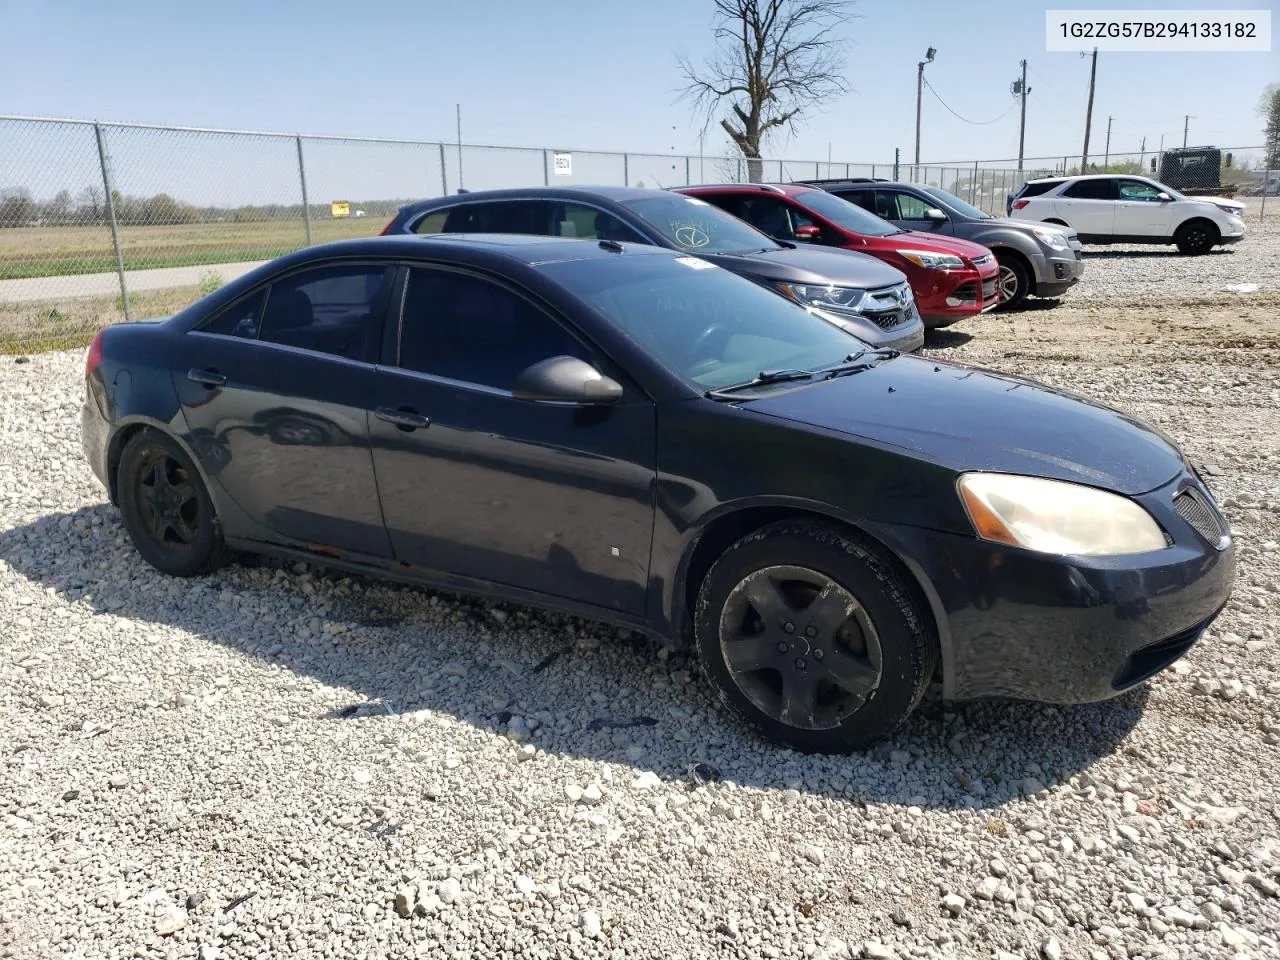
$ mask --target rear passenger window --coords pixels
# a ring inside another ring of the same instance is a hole
[[[546,236],[550,234],[550,205],[547,201],[525,200],[512,200],[468,204],[450,209],[441,232],[448,233],[502,233]]]
[[[233,304],[217,314],[199,328],[203,332],[250,339],[256,338],[258,321],[265,295],[263,290],[254,294]]]
[[[285,278],[271,285],[258,336],[264,341],[321,352],[354,360],[371,361],[377,357],[381,327],[381,311],[390,268],[374,265],[345,265],[314,268]]]
[[[1116,199],[1116,194],[1114,181],[1104,178],[1102,179],[1080,180],[1068,187],[1061,195],[1074,199],[1109,200]]]
[[[490,281],[450,271],[415,268],[409,272],[399,339],[398,365],[406,369],[468,383],[510,391],[518,374],[533,364],[555,356],[568,355],[592,362],[591,352],[554,319],[522,297]]]
[[[875,205],[874,192],[867,190],[861,190],[857,191],[832,191],[836,196],[847,201],[855,204],[866,210],[875,213]]]

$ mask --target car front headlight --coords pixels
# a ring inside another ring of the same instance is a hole
[[[1051,249],[1062,251],[1066,251],[1070,248],[1066,235],[1058,231],[1047,230],[1043,229],[1035,229],[1033,232],[1036,238]]]
[[[778,287],[786,295],[800,304],[842,314],[859,315],[866,293],[863,289],[830,285],[810,284],[778,283]]]
[[[904,258],[920,267],[931,269],[960,269],[964,268],[964,262],[959,256],[919,250],[900,250],[899,252]]]
[[[1220,211],[1233,216],[1241,216],[1243,212],[1243,208],[1239,207],[1231,206],[1220,204],[1214,204]]]
[[[1163,531],[1147,511],[1131,499],[1084,485],[1035,477],[993,473],[969,473],[961,476],[957,488],[979,538],[1048,554],[1100,556],[1134,554],[1163,549],[1168,545]]]

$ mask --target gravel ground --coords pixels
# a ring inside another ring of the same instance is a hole
[[[1169,259],[1171,274],[1140,307],[1108,307],[1146,281],[1152,258],[1093,258],[1087,286],[1055,308],[986,316],[933,338],[927,352],[1019,372],[1091,395],[1162,426],[1207,468],[1240,541],[1236,596],[1200,646],[1145,688],[1108,703],[1068,709],[999,702],[946,706],[933,697],[895,740],[855,758],[804,757],[767,745],[722,716],[682,655],[597,624],[254,560],[190,582],[164,578],[141,562],[79,453],[82,352],[0,362],[0,954],[19,957],[696,957],[1215,958],[1280,956],[1280,645],[1280,324],[1275,293],[1212,294],[1219,282],[1274,282],[1279,230],[1215,258]]]
[[[1087,266],[1084,280],[1064,298],[1064,302],[1094,305],[1149,302],[1164,304],[1189,300],[1220,302],[1232,295],[1231,287],[1256,284],[1257,292],[1280,292],[1280,272],[1275,263],[1275,253],[1280,247],[1280,217],[1259,218],[1252,215],[1246,222],[1246,239],[1239,244],[1217,248],[1208,255],[1197,257],[1181,257],[1172,246],[1131,245],[1089,246],[1085,248]]]

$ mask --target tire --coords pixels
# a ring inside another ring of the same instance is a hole
[[[1219,242],[1219,233],[1215,225],[1209,221],[1201,219],[1197,219],[1186,222],[1179,227],[1174,236],[1174,241],[1180,253],[1193,256],[1208,253]]]
[[[212,502],[198,471],[178,444],[158,431],[149,429],[134,435],[126,444],[120,456],[117,475],[117,491],[123,522],[135,546],[146,561],[160,571],[174,576],[187,577],[208,573],[227,563],[229,556]]]
[[[998,286],[1000,297],[1000,310],[1007,310],[1015,308],[1030,294],[1032,284],[1030,272],[1022,259],[1013,253],[997,253],[997,261],[999,265]]]
[[[805,753],[846,753],[862,749],[892,734],[916,708],[933,676],[938,656],[933,630],[903,578],[888,560],[842,529],[817,522],[794,520],[768,525],[733,544],[713,565],[699,589],[694,619],[695,645],[700,663],[725,707],[772,740]]]

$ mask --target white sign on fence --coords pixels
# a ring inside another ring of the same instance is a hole
[[[553,171],[556,176],[572,176],[572,153],[555,153],[553,157]]]

